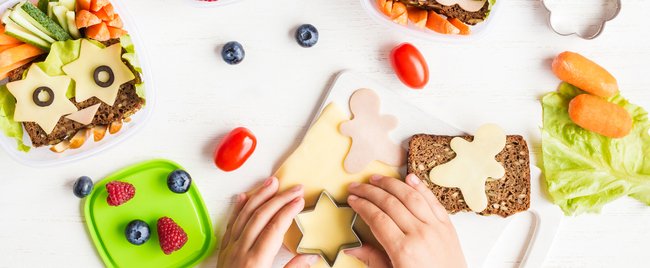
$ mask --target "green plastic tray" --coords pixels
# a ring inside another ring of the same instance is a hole
[[[88,230],[95,246],[104,263],[108,267],[154,267],[158,268],[167,267],[190,267],[199,263],[212,252],[216,241],[208,212],[194,181],[187,193],[181,194],[174,193],[169,190],[166,182],[168,174],[177,169],[183,169],[179,164],[166,160],[152,160],[128,167],[109,176],[97,183],[91,195],[87,197],[84,206],[84,213]],[[170,217],[185,230],[188,236],[188,241],[183,248],[166,256],[160,248],[157,232],[157,220],[164,216]],[[118,207],[110,207],[107,203],[107,192],[104,184],[116,180],[131,183],[136,189],[136,193],[133,199]],[[130,244],[125,238],[125,229],[128,223],[136,219],[143,220],[149,224],[151,231],[151,237],[145,244],[138,246]]]

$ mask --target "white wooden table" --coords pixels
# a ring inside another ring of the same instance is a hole
[[[101,266],[100,261],[87,235],[80,210],[80,201],[72,195],[71,185],[78,176],[87,175],[97,180],[125,166],[153,158],[167,158],[178,162],[189,170],[202,193],[216,226],[221,227],[228,210],[231,196],[250,188],[272,172],[302,136],[334,74],[343,69],[350,69],[377,80],[421,108],[462,129],[474,129],[484,122],[498,122],[510,132],[530,135],[535,154],[540,152],[541,96],[557,87],[559,81],[550,72],[550,59],[560,51],[571,50],[585,54],[608,68],[618,78],[623,95],[650,110],[650,52],[648,45],[650,31],[645,23],[650,5],[648,0],[624,0],[621,15],[608,24],[604,34],[593,42],[555,35],[546,26],[544,11],[536,0],[504,0],[499,16],[488,35],[473,43],[451,44],[423,41],[387,31],[368,17],[357,0],[248,1],[216,9],[198,9],[181,0],[127,0],[130,13],[134,15],[151,61],[158,99],[152,119],[143,130],[126,142],[99,155],[60,167],[37,169],[18,164],[0,152],[0,267],[80,267]],[[646,267],[650,236],[650,208],[626,198],[607,206],[600,215],[589,215],[565,219],[545,263],[550,267]],[[405,40],[419,47],[429,61],[432,81],[424,91],[407,90],[394,76],[387,60],[389,49]],[[259,140],[258,149],[244,167],[233,173],[220,172],[212,163],[212,151],[221,137],[236,126],[247,126],[255,132]],[[518,265],[526,232],[514,231],[494,250],[488,266],[509,267]],[[309,22],[318,27],[321,37],[317,47],[301,49],[292,38],[295,26]],[[238,66],[228,66],[219,58],[220,45],[235,39],[246,47],[246,60]],[[203,265],[213,267],[217,261],[214,253]]]

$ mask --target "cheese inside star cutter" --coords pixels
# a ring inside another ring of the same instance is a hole
[[[302,234],[302,237],[298,246],[296,252],[300,254],[315,254],[320,255],[331,268],[342,250],[361,247],[362,243],[354,228],[357,215],[349,206],[339,206],[334,200],[329,193],[323,191],[314,207],[300,213],[295,220]],[[322,222],[329,223],[323,226]]]
[[[458,137],[454,138],[451,142],[451,148],[456,153],[456,157],[447,163],[438,166],[432,169],[429,175],[430,181],[440,186],[459,188],[469,208],[475,212],[481,212],[487,207],[488,199],[485,190],[485,186],[487,178],[500,179],[505,176],[505,170],[501,163],[496,161],[495,156],[501,152],[505,146],[506,142],[506,135],[500,127],[492,124],[488,124],[479,128],[471,143],[462,138]]]

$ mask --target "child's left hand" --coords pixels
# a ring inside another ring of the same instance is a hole
[[[228,223],[226,231],[223,237],[217,267],[240,268],[270,268],[282,244],[283,239],[294,218],[304,207],[304,191],[302,185],[298,185],[281,193],[277,193],[279,186],[278,178],[272,177],[265,180],[263,186],[250,195],[244,193],[237,195],[234,209]],[[316,255],[297,255],[284,267],[308,267],[320,258]]]

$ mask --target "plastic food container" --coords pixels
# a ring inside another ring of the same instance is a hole
[[[362,6],[370,16],[380,24],[390,29],[395,32],[406,33],[424,40],[454,42],[473,41],[486,34],[487,31],[497,15],[498,14],[501,3],[507,0],[497,0],[495,4],[492,7],[488,18],[483,22],[471,27],[471,35],[453,35],[441,34],[431,30],[418,28],[409,21],[408,25],[401,25],[394,22],[380,11],[377,4],[377,0],[360,0]]]
[[[81,148],[75,149],[69,149],[62,153],[55,153],[50,150],[50,146],[44,146],[37,148],[33,148],[27,153],[18,150],[15,139],[5,136],[0,130],[0,145],[12,158],[21,163],[30,166],[39,167],[59,165],[75,161],[92,156],[116,145],[129,138],[144,126],[150,117],[155,104],[155,97],[154,84],[151,75],[148,60],[145,49],[140,39],[139,33],[130,15],[125,7],[126,3],[119,0],[110,0],[115,10],[120,16],[124,23],[124,29],[128,30],[136,50],[136,54],[142,68],[142,78],[144,82],[144,88],[146,104],[142,109],[133,115],[129,123],[125,123],[120,131],[114,134],[107,133],[103,140],[95,142],[90,137]],[[22,1],[15,0],[11,0],[0,4],[0,13]],[[28,134],[24,131],[23,142],[28,145],[32,144]]]
[[[203,7],[208,8],[222,6],[230,4],[241,1],[239,0],[186,0],[189,1],[193,5],[197,6],[198,7]]]

